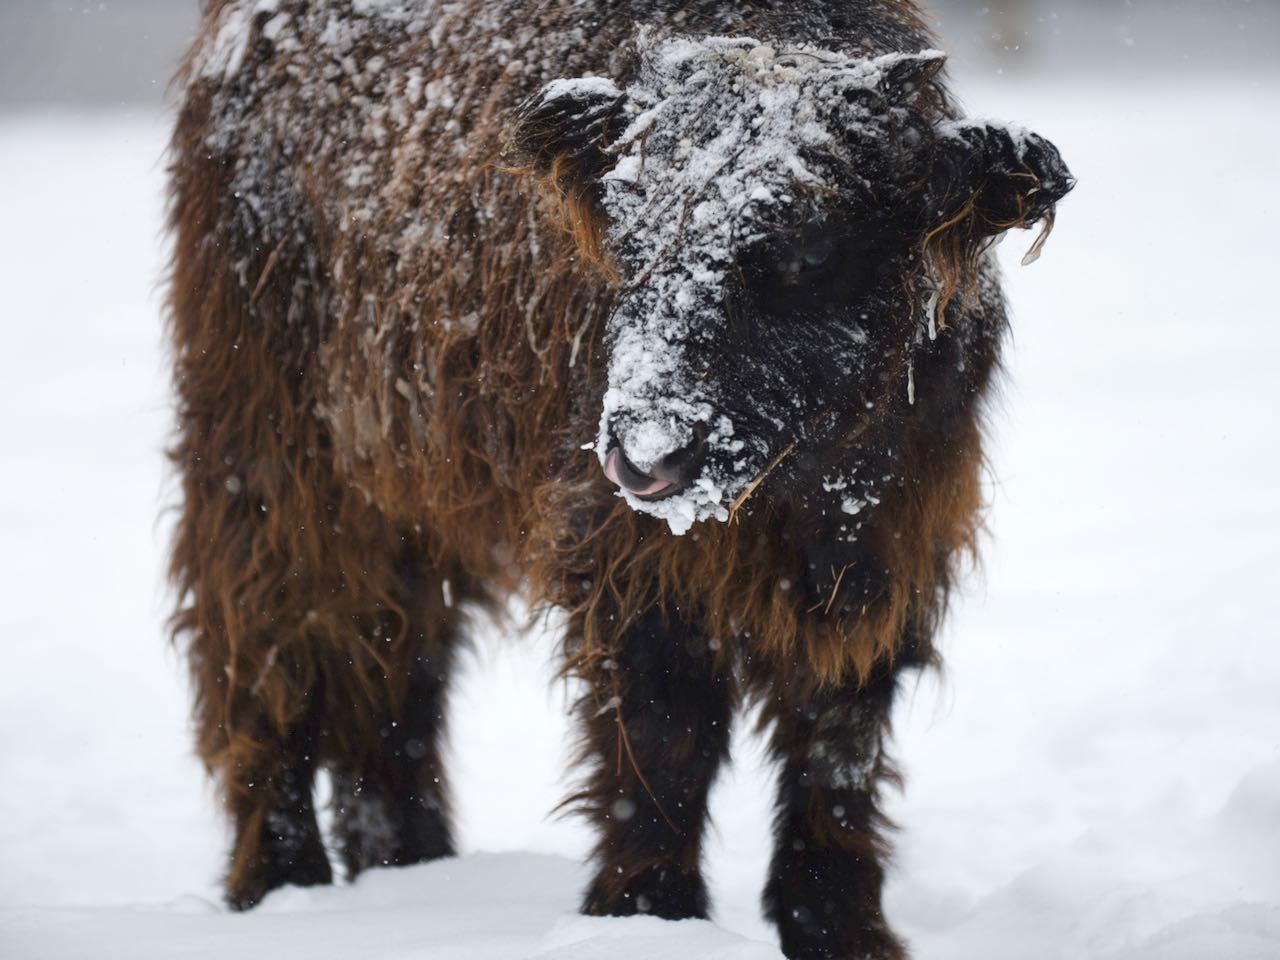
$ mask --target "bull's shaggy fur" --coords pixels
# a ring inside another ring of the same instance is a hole
[[[493,607],[512,588],[569,611],[565,668],[585,680],[581,714],[588,776],[574,800],[598,827],[597,874],[583,905],[588,913],[704,916],[709,906],[698,864],[709,788],[727,749],[731,712],[744,697],[760,704],[781,769],[775,856],[764,900],[789,957],[901,957],[902,948],[879,913],[885,849],[877,789],[896,776],[883,748],[898,674],[935,658],[931,643],[959,557],[973,546],[980,511],[981,417],[1006,319],[985,245],[1006,228],[1047,220],[1071,181],[1052,147],[1030,134],[957,121],[918,11],[908,0],[530,0],[205,0],[203,28],[181,76],[185,94],[172,150],[172,326],[184,503],[171,565],[182,599],[173,624],[189,641],[200,755],[218,778],[236,831],[226,888],[231,904],[247,908],[277,885],[327,882],[331,875],[312,803],[312,776],[324,766],[335,779],[336,841],[348,873],[452,852],[440,751],[442,706],[465,605]],[[749,131],[786,119],[796,154],[766,158],[710,218],[636,205],[643,192],[678,194],[679,155],[717,133],[690,126],[715,108]],[[619,495],[600,468],[615,447],[652,472],[676,444],[696,444],[703,472],[670,501]],[[678,343],[681,359],[636,385],[621,343],[676,310],[648,346]],[[811,257],[815,243],[858,260],[770,281],[774,261]],[[759,79],[793,97],[783,113],[751,100],[743,92]],[[659,112],[703,83],[713,96]]]

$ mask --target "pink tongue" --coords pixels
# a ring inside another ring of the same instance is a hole
[[[620,454],[619,448],[613,448],[607,455],[604,465],[604,471],[609,480],[618,486],[629,490],[633,493],[647,496],[659,493],[671,486],[669,481],[655,479],[649,484],[642,488],[633,488],[624,483],[619,474],[618,465]]]

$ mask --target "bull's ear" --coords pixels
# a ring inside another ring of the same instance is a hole
[[[916,53],[894,53],[881,56],[872,61],[872,65],[879,70],[879,78],[874,86],[891,104],[908,104],[935,78],[945,65],[947,59],[946,54],[938,50],[927,50]]]
[[[616,158],[606,150],[626,128],[625,96],[612,81],[598,76],[550,82],[519,108],[509,150],[517,170],[532,174],[560,226],[572,237],[581,258],[601,269],[606,277],[616,280],[616,271],[604,248],[605,224],[600,202],[604,190],[600,177]]]
[[[518,109],[512,147],[516,160],[540,177],[553,177],[562,190],[574,185],[581,187],[597,179],[612,159],[604,150],[620,133],[625,123],[623,109],[624,95],[610,79],[599,77],[552,80]]]
[[[929,215],[936,227],[961,228],[971,241],[982,241],[1014,227],[1028,227],[1042,220],[1051,223],[1056,204],[1074,187],[1075,181],[1053,143],[1020,127],[969,121],[944,123],[938,130],[935,159],[928,187]]]

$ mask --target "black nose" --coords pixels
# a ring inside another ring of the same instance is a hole
[[[705,433],[699,429],[690,443],[668,455],[651,467],[650,471],[655,478],[683,486],[695,479],[700,471],[705,455]]]
[[[694,439],[684,447],[664,457],[645,471],[636,466],[626,455],[623,445],[614,439],[604,464],[606,474],[617,484],[646,499],[659,499],[673,495],[682,489],[697,476],[701,469],[705,454],[705,430],[696,430]]]

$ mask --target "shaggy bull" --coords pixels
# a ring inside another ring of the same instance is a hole
[[[731,714],[742,701],[758,703],[779,768],[775,851],[764,900],[788,957],[902,957],[903,949],[881,915],[885,825],[877,791],[896,776],[883,748],[898,676],[934,660],[932,641],[959,558],[972,546],[980,510],[981,418],[1007,321],[988,245],[1008,228],[1045,223],[1073,181],[1052,145],[1027,131],[958,118],[918,11],[908,0],[506,0],[206,0],[202,30],[181,76],[185,93],[172,150],[172,329],[184,503],[171,566],[181,597],[174,630],[189,640],[200,757],[217,776],[236,833],[225,887],[232,906],[248,908],[274,887],[331,880],[311,794],[317,768],[333,776],[335,845],[348,874],[452,853],[440,744],[444,697],[466,609],[496,608],[511,589],[567,611],[566,671],[582,679],[583,787],[572,799],[599,830],[586,913],[705,917],[709,903],[699,864],[709,788],[727,752]]]

